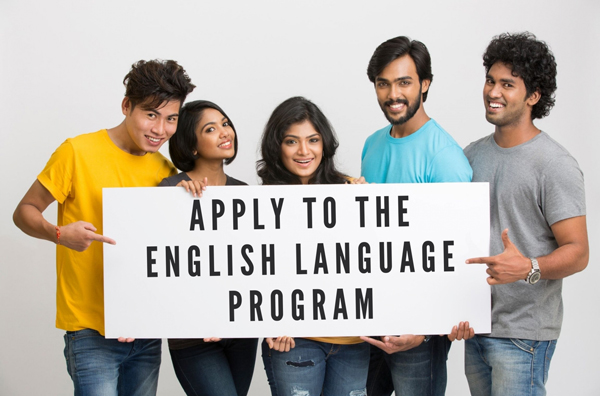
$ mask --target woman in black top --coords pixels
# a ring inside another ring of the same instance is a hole
[[[182,186],[198,197],[206,186],[241,185],[247,184],[225,174],[224,165],[232,162],[237,155],[238,141],[234,125],[224,111],[214,103],[200,100],[188,103],[183,106],[180,112],[177,130],[170,140],[169,149],[171,158],[175,166],[182,171],[177,175],[164,179],[159,186]],[[179,381],[187,395],[226,396],[244,396],[248,393],[254,369],[257,345],[257,339],[230,339],[206,338],[204,339],[168,339],[169,349],[175,372]]]

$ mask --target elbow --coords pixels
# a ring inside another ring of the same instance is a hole
[[[20,204],[15,210],[12,217],[13,221],[14,224],[20,229],[22,229],[21,225],[22,223],[20,212]]]
[[[586,250],[585,252],[580,259],[581,260],[578,260],[577,272],[580,272],[587,268],[587,267],[589,260],[589,250]]]

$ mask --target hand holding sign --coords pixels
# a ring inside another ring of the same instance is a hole
[[[466,340],[474,337],[474,329],[469,326],[469,321],[465,322],[460,322],[458,326],[453,326],[451,333],[447,335],[449,340],[452,341],[458,340],[458,341],[462,340]]]
[[[82,221],[78,221],[60,227],[60,244],[71,249],[81,252],[85,251],[90,246],[93,241],[108,243],[112,245],[116,245],[116,242],[111,238],[95,233],[98,230],[90,223]]]
[[[273,338],[267,337],[265,339],[270,349],[281,352],[288,352],[295,347],[295,343],[294,338],[286,336],[279,336],[281,337]]]
[[[202,181],[196,180],[187,181],[185,180],[180,181],[176,186],[180,186],[185,188],[187,192],[191,192],[194,197],[202,197],[202,193],[206,188],[208,184],[208,180],[206,176]]]
[[[511,241],[508,235],[508,228],[502,232],[501,238],[505,249],[502,253],[495,256],[474,258],[466,260],[467,264],[481,263],[488,265],[487,273],[489,276],[487,279],[488,284],[493,285],[510,283],[526,279],[527,275],[531,269],[531,263],[530,259],[526,258]]]
[[[364,341],[381,349],[385,352],[389,354],[406,351],[414,348],[420,345],[424,340],[425,336],[419,335],[403,335],[401,336],[385,336],[381,337],[381,341],[374,338],[362,336],[360,338]]]

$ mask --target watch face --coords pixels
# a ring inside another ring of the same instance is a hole
[[[540,280],[541,276],[540,272],[535,272],[530,276],[529,281],[530,284],[534,284],[538,282]]]

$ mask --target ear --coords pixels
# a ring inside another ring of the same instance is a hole
[[[129,112],[131,107],[131,103],[128,97],[124,97],[123,101],[122,102],[122,111],[123,115],[127,116]]]
[[[427,79],[423,79],[421,83],[421,92],[424,93],[428,92],[428,91],[431,81]]]
[[[541,97],[541,94],[538,88],[537,90],[530,95],[526,100],[527,104],[532,107],[536,104],[537,104]]]

